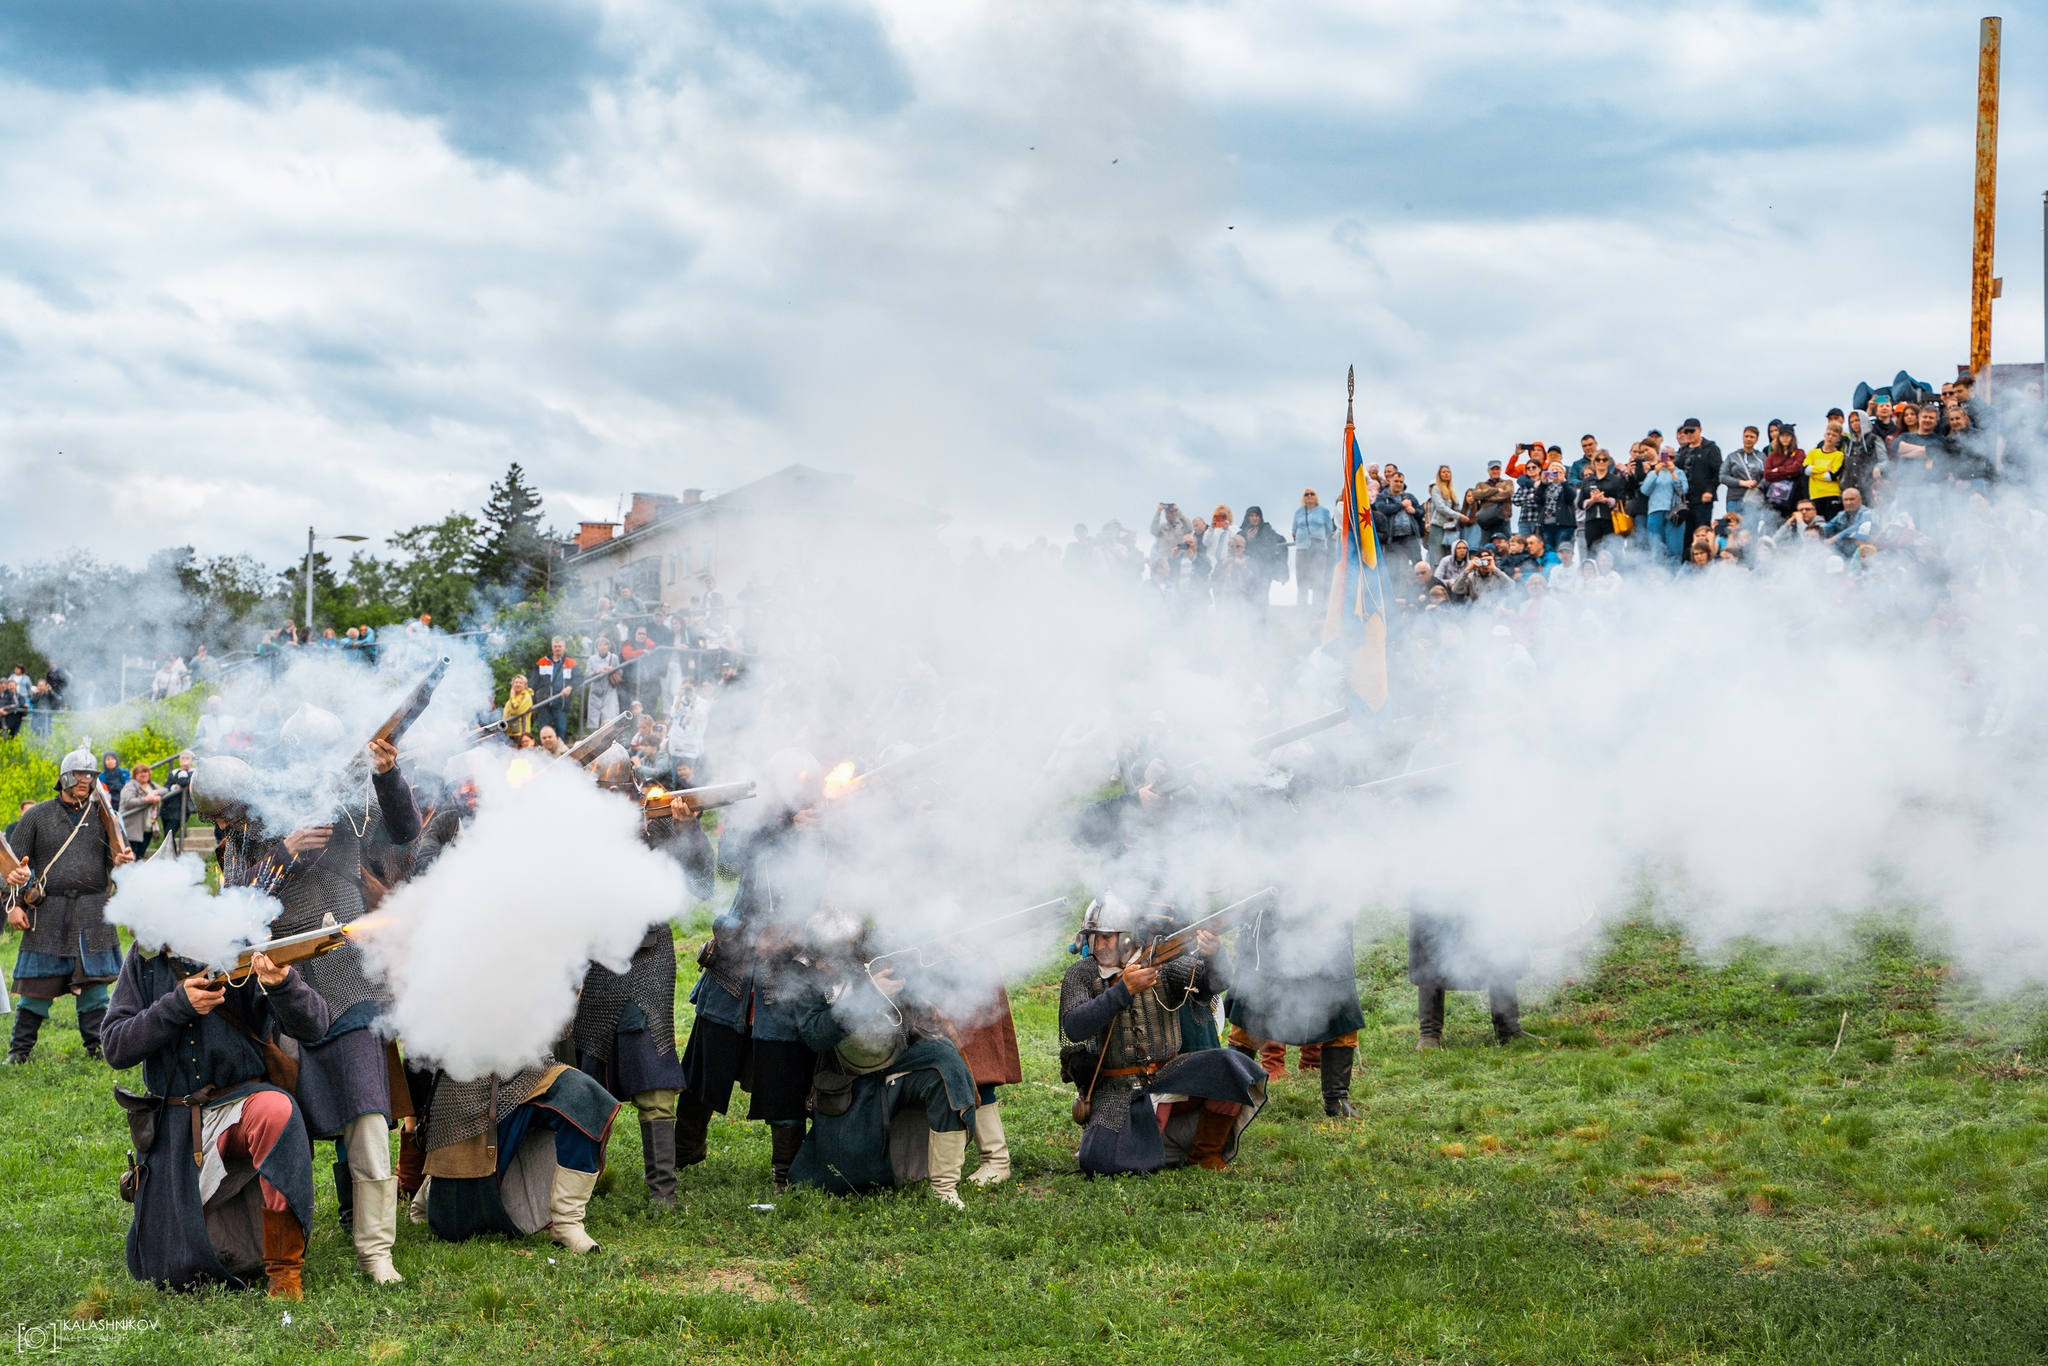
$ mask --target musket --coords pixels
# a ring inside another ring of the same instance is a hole
[[[674,801],[681,800],[687,804],[692,815],[755,797],[757,784],[753,779],[731,783],[700,786],[670,791],[657,784],[651,785],[642,792],[642,805],[647,814],[657,816]]]
[[[349,942],[351,934],[377,924],[377,918],[368,918],[345,925],[334,923],[330,915],[327,923],[316,929],[282,937],[248,947],[239,954],[236,962],[230,969],[209,971],[204,979],[207,986],[242,985],[253,971],[252,958],[261,953],[281,968],[305,961],[338,948]]]
[[[502,716],[499,720],[474,729],[466,739],[464,743],[471,746],[481,741],[502,728],[513,718]],[[573,691],[573,685],[545,699],[537,699],[525,715],[530,717],[533,713],[566,697]]]
[[[855,776],[835,794],[827,794],[837,798],[843,798],[879,782],[890,781],[919,770],[944,757],[947,750],[969,736],[971,732],[962,731],[933,742],[909,754],[882,764]]]
[[[1382,790],[1415,782],[1433,775],[1445,774],[1462,766],[1460,762],[1456,761],[1347,787],[1343,791],[1355,793]]]
[[[12,849],[4,834],[0,834],[0,878],[11,875],[15,869],[21,866],[22,861]],[[16,903],[22,889],[9,885],[6,890],[5,907],[10,910]]]
[[[395,709],[376,729],[370,737],[370,742],[382,741],[395,746],[430,704],[434,693],[450,666],[452,660],[444,655],[407,694]],[[368,762],[367,742],[350,761],[348,768],[350,774]]]
[[[1257,912],[1262,913],[1277,897],[1277,888],[1269,887],[1143,946],[1133,958],[1134,963],[1158,967],[1183,955],[1195,947],[1197,935],[1204,931],[1215,934],[1231,929]]]
[[[95,777],[92,788],[95,803],[111,849],[116,853],[129,850],[129,845],[119,818],[113,807],[104,785]]]
[[[1345,723],[1352,718],[1348,709],[1339,709],[1313,719],[1259,738],[1251,742],[1250,751],[1253,757],[1263,759],[1269,756],[1275,749]]]
[[[573,761],[586,768],[598,758],[625,727],[633,723],[634,718],[629,711],[621,711],[619,715],[566,750],[561,759]]]
[[[983,935],[996,927],[1016,920],[1023,923],[996,933],[991,942],[998,941],[1038,928],[1040,922],[1053,920],[1064,912],[1069,903],[1069,898],[1063,897],[1044,902],[939,936],[920,944],[879,955],[867,961],[864,967],[870,978],[874,976],[877,965],[905,955],[915,955],[918,966],[930,968],[936,964],[926,956],[970,936]]]

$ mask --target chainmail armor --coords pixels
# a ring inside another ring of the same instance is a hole
[[[1108,1056],[1100,1059],[1101,1071],[1165,1064],[1181,1053],[1178,1006],[1193,989],[1202,965],[1193,955],[1183,955],[1160,968],[1158,982],[1116,1015],[1107,1032]],[[1080,1089],[1086,1094],[1089,1078],[1095,1079],[1088,1128],[1105,1128],[1119,1133],[1126,1122],[1132,1098],[1150,1088],[1147,1075],[1097,1076],[1097,1063],[1104,1038],[1098,1035],[1079,1039],[1068,1037],[1062,1027],[1062,1040],[1091,1050]],[[1094,1000],[1117,979],[1101,977],[1096,959],[1085,957],[1068,969],[1061,982],[1060,1014],[1062,1019],[1074,1008]]]
[[[313,858],[288,868],[275,893],[285,909],[272,924],[272,935],[279,937],[320,928],[330,913],[337,924],[348,925],[366,914],[361,882],[363,842],[357,832],[358,815],[347,810],[333,826],[327,847]],[[300,963],[301,976],[325,999],[334,1019],[365,1000],[389,1005],[392,999],[387,988],[372,983],[365,974],[361,950],[352,943]],[[370,822],[381,822],[383,817],[373,802],[367,810]]]
[[[458,1081],[437,1072],[422,1143],[427,1152],[461,1143],[485,1134],[539,1089],[548,1069],[536,1063],[508,1077],[496,1077],[498,1094],[495,1112],[491,1105],[493,1078],[488,1076],[471,1081]]]
[[[673,1004],[676,980],[676,962],[673,938],[667,922],[651,926],[638,949],[633,954],[627,974],[617,974],[594,962],[588,966],[573,1027],[577,1051],[605,1061],[610,1059],[617,1031],[617,1021],[626,1001],[630,999],[644,1013],[657,1054],[666,1057],[674,1056]]]

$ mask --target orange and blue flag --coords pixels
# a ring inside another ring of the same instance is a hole
[[[1384,583],[1371,514],[1371,496],[1365,464],[1358,443],[1350,402],[1347,398],[1341,503],[1337,518],[1343,544],[1335,560],[1322,636],[1326,652],[1335,655],[1342,669],[1346,703],[1357,721],[1380,712],[1389,696],[1387,657],[1388,615]]]

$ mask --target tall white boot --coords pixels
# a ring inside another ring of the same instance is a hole
[[[990,1186],[1007,1180],[1011,1174],[1011,1161],[998,1106],[993,1103],[976,1108],[975,1139],[981,1154],[981,1163],[968,1179],[979,1186]]]
[[[422,1183],[409,1202],[408,1211],[411,1222],[415,1224],[423,1224],[427,1222],[427,1212],[432,1176],[423,1177]]]
[[[376,1284],[398,1283],[403,1279],[394,1266],[391,1255],[397,1231],[397,1178],[393,1176],[377,1180],[355,1179],[352,1183],[354,1217],[352,1231],[359,1269]]]
[[[956,1191],[964,1162],[967,1138],[965,1129],[942,1133],[934,1131],[929,1134],[928,1155],[930,1190],[934,1198],[957,1209],[965,1209]]]
[[[576,1171],[557,1165],[552,1188],[550,1238],[573,1253],[583,1254],[598,1251],[600,1246],[589,1237],[584,1228],[585,1214],[597,1180],[597,1174]]]

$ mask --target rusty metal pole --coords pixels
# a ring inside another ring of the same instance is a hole
[[[1980,21],[1980,57],[1977,93],[1977,124],[1973,259],[1969,352],[1971,370],[1982,381],[1987,379],[1991,353],[1991,337],[2000,56],[2001,18],[1988,16]]]

